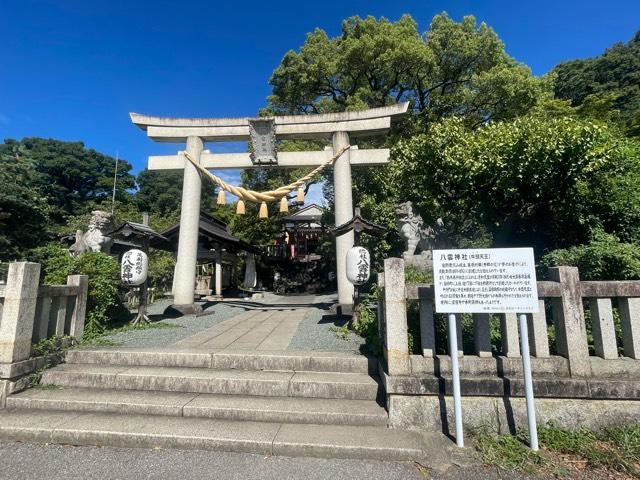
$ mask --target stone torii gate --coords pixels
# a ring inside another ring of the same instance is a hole
[[[239,169],[269,166],[284,168],[315,167],[324,163],[350,143],[353,138],[383,134],[390,130],[391,122],[407,112],[408,102],[400,104],[354,112],[283,116],[272,117],[275,128],[276,139],[308,139],[331,138],[332,146],[322,151],[278,152],[276,164],[254,163],[249,153],[212,153],[204,148],[204,142],[245,141],[250,139],[250,118],[176,118],[149,116],[130,112],[132,122],[147,133],[148,137],[157,142],[172,143],[186,143],[186,151],[192,159],[206,169]],[[148,168],[152,170],[184,169],[179,241],[174,286],[174,307],[185,313],[194,313],[198,310],[194,302],[198,229],[201,192],[201,178],[197,169],[179,152],[175,155],[149,157]],[[335,221],[337,226],[347,222],[353,217],[351,166],[371,166],[389,163],[389,149],[374,149],[360,150],[351,143],[351,148],[345,151],[334,163]],[[353,232],[336,238],[336,253],[338,300],[341,305],[352,305],[353,285],[348,282],[346,275],[346,253],[353,245]]]

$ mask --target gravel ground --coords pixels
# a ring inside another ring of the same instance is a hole
[[[151,328],[124,332],[102,337],[121,346],[134,347],[156,347],[168,346],[246,311],[241,305],[240,301],[233,304],[221,303],[203,304],[207,315],[195,316],[191,315],[175,318],[163,317],[164,310],[171,305],[171,299],[160,299],[149,307],[149,315],[152,321],[161,321],[175,326],[175,328]],[[336,300],[336,295],[315,296],[312,302],[320,307],[311,309],[305,318],[301,321],[288,349],[293,350],[334,351],[351,351],[358,352],[364,344],[364,339],[352,333],[346,338],[339,337],[331,328],[340,327],[345,324],[344,320],[332,314],[328,309]],[[266,303],[284,302],[282,297],[277,296],[265,297]],[[294,304],[301,299],[292,296],[290,301]]]
[[[333,314],[327,309],[318,309],[313,309],[301,322],[287,350],[337,351],[353,351],[358,352],[365,342],[363,338],[357,335],[351,334],[345,339],[337,336],[336,332],[330,331],[332,327],[342,327],[346,322]],[[328,306],[336,301],[336,295],[315,296],[314,303]]]
[[[223,452],[133,449],[104,447],[79,447],[17,443],[0,443],[0,479],[41,480],[92,480],[117,479],[126,480],[161,479],[165,480],[212,479],[262,479],[266,480],[307,479],[357,480],[362,479],[425,479],[413,464],[405,463],[311,458],[265,457],[260,455],[229,453]]]
[[[222,303],[217,303],[210,305],[204,304],[207,315],[196,316],[191,315],[175,318],[162,318],[162,313],[171,303],[171,299],[160,299],[149,307],[150,320],[154,321],[161,320],[165,323],[177,326],[174,328],[150,328],[117,333],[118,334],[102,337],[119,345],[131,347],[142,347],[167,346],[215,325],[245,311],[244,308],[232,306]]]

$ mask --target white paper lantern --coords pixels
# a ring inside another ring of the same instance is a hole
[[[346,270],[347,278],[353,285],[361,285],[367,282],[370,276],[370,256],[368,251],[363,247],[357,246],[351,248],[348,252],[346,258]]]
[[[128,251],[123,255],[121,263],[121,278],[124,283],[134,286],[143,284],[146,281],[148,273],[148,257],[146,253],[137,249],[133,249]]]

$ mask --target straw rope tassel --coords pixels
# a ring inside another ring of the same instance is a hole
[[[280,207],[279,211],[282,213],[287,213],[288,211],[288,200],[286,196],[283,196],[280,201]]]
[[[239,198],[237,209],[237,213],[242,214],[240,210],[244,211],[244,203],[240,205],[240,201],[261,202],[259,218],[268,218],[268,213],[266,202],[270,202],[280,200],[294,190],[298,188],[298,198],[304,200],[304,192],[303,187],[307,182],[324,169],[334,163],[344,152],[350,148],[348,144],[326,162],[320,165],[308,174],[290,184],[271,191],[261,192],[246,189],[242,187],[237,187],[229,184],[194,161],[187,152],[182,152],[185,157],[201,174],[206,176],[222,190],[218,197],[219,201],[222,194],[226,191]],[[299,195],[302,190],[302,197]]]
[[[268,211],[266,202],[263,201],[260,206],[259,213],[259,218],[268,218]]]
[[[305,196],[304,190],[302,186],[299,186],[297,192],[297,201],[298,205],[300,205],[304,204]]]
[[[226,200],[225,191],[226,190],[220,189],[218,193],[217,202],[218,205],[222,205],[226,204]]]
[[[245,213],[245,204],[243,200],[239,199],[237,203],[236,210],[236,214],[240,215],[244,215]]]

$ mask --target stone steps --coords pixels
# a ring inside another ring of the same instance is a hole
[[[171,448],[217,450],[273,455],[420,461],[423,465],[437,465],[446,461],[451,449],[451,442],[441,433],[422,433],[369,426],[287,424],[271,422],[230,421],[214,419],[157,415],[124,415],[105,413],[70,412],[8,409],[0,412],[0,436],[3,440],[81,445],[105,445],[119,447]]]
[[[153,415],[210,418],[225,420],[251,421],[310,424],[357,425],[387,426],[388,417],[386,410],[375,401],[307,398],[201,394],[169,392],[59,387],[57,388],[34,388],[9,397],[7,401],[7,408],[26,410],[45,410],[102,413],[116,413],[126,415]]]
[[[383,392],[378,377],[367,374],[302,371],[274,371],[222,370],[207,368],[129,366],[120,366],[89,364],[63,364],[44,372],[41,383],[70,387],[172,392],[280,397],[301,397],[358,400],[377,400]]]
[[[373,357],[347,352],[273,351],[221,350],[210,350],[191,348],[187,349],[173,348],[119,348],[82,349],[67,351],[66,358],[67,364],[91,364],[121,366],[140,366],[173,367],[254,370],[276,370],[374,374],[378,372],[377,360]]]
[[[384,394],[375,359],[351,353],[329,352],[249,351],[190,349],[171,347],[164,349],[128,348],[72,350],[67,355],[67,362],[44,372],[40,387],[8,396],[6,410],[0,412],[0,439],[81,445],[106,445],[119,447],[190,448],[280,455],[420,461],[424,465],[436,465],[445,459],[452,444],[443,434],[387,429],[388,415],[381,402]]]

